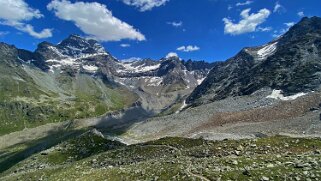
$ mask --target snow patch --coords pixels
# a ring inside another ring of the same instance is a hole
[[[287,101],[294,100],[307,94],[302,92],[300,93],[298,93],[294,95],[285,97],[282,93],[282,90],[273,90],[271,94],[272,95],[270,95],[265,98],[277,99],[284,100],[282,101]]]
[[[160,63],[153,65],[148,66],[145,64],[140,65],[136,67],[134,66],[133,65],[134,62],[128,62],[130,63],[126,62],[126,63],[123,62],[118,63],[125,68],[121,70],[122,69],[117,70],[118,73],[127,73],[125,72],[134,73],[142,73],[151,71],[155,70],[159,68],[161,64]]]
[[[62,66],[73,66],[71,67],[76,68],[79,70],[82,63],[81,59],[88,58],[100,55],[107,55],[107,53],[97,53],[95,54],[83,54],[79,55],[82,57],[76,58],[68,57],[60,60],[54,59],[45,60],[47,61],[45,62],[52,64],[50,65],[49,66],[50,70],[48,71],[53,72],[54,72],[54,70],[61,67]],[[84,65],[82,66],[85,70],[92,71],[97,71],[98,67],[94,67]]]
[[[277,48],[277,46],[278,42],[275,42],[271,44],[265,46],[259,50],[258,51],[257,53],[258,57],[259,60],[263,60],[274,54]]]
[[[177,114],[181,112],[184,108],[188,106],[188,104],[186,104],[186,100],[185,99],[182,105],[179,110],[174,113]]]
[[[98,69],[98,67],[93,65],[83,65],[82,68],[87,71],[90,72],[96,72]]]
[[[155,86],[160,86],[163,81],[163,78],[161,77],[153,77],[149,79],[147,86],[152,86],[157,87]]]
[[[66,56],[62,54],[56,47],[50,46],[48,48],[61,57],[62,57]]]
[[[197,79],[197,84],[200,85],[205,79],[205,77],[201,79]]]

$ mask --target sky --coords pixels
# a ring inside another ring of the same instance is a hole
[[[262,45],[282,35],[303,17],[321,16],[321,0],[315,0],[76,0],[0,0],[0,41],[17,46],[16,47],[34,51],[40,42],[47,41],[56,44],[72,34],[76,34],[98,40],[104,46],[106,50],[119,59],[128,59],[133,57],[159,59],[171,55],[176,55],[183,59],[204,60],[209,62],[225,60],[233,56],[243,48],[248,47]]]

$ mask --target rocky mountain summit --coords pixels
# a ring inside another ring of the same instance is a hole
[[[188,103],[195,104],[200,104],[226,98],[230,96],[237,96],[248,95],[262,88],[266,87],[278,90],[282,90],[284,95],[291,95],[302,92],[307,92],[316,90],[320,87],[321,79],[321,18],[316,17],[304,18],[297,24],[291,27],[289,31],[279,38],[265,45],[257,47],[243,49],[235,56],[222,63],[215,65],[203,83],[194,90],[187,100]]]

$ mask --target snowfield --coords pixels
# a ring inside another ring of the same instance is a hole
[[[270,95],[265,98],[277,99],[284,100],[282,101],[287,101],[294,100],[307,94],[302,92],[300,93],[298,93],[294,95],[285,97],[282,93],[282,90],[273,90],[271,94],[272,95]]]
[[[133,66],[133,63],[136,63],[134,62],[121,62],[119,63],[124,69],[117,70],[117,73],[142,73],[151,71],[155,70],[159,68],[161,64],[159,63],[154,65],[148,66],[145,65],[145,64],[137,66],[138,67]]]
[[[161,77],[153,77],[149,79],[147,86],[152,86],[157,87],[155,86],[160,86],[163,81],[163,78]]]
[[[101,55],[109,55],[106,53],[98,53],[94,54],[83,54],[79,55],[80,58],[67,57],[63,59],[59,60],[55,59],[50,59],[45,61],[52,64],[49,66],[50,70],[48,71],[53,72],[56,71],[54,70],[61,67],[62,66],[73,66],[71,67],[76,68],[79,70],[82,63],[81,59],[93,57]],[[82,65],[83,69],[88,70],[86,71],[94,72],[98,70],[98,67],[94,66]]]
[[[90,72],[95,73],[98,69],[98,67],[93,65],[83,65],[82,68],[87,71]]]
[[[274,54],[277,49],[277,46],[278,42],[275,42],[271,44],[265,46],[259,50],[258,51],[257,53],[258,57],[259,60],[263,60]]]

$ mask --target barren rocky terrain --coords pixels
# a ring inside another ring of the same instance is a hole
[[[142,140],[147,140],[169,136],[174,136],[195,137],[202,136],[206,138],[217,140],[228,138],[251,138],[263,135],[289,134],[298,135],[321,135],[321,122],[319,118],[320,114],[319,105],[321,101],[320,92],[312,92],[306,95],[293,100],[285,101],[268,98],[272,91],[267,89],[263,89],[248,96],[233,97],[196,107],[187,108],[177,114],[151,118],[143,122],[138,123],[131,126],[126,130],[126,134],[120,137],[134,142],[138,142]]]

